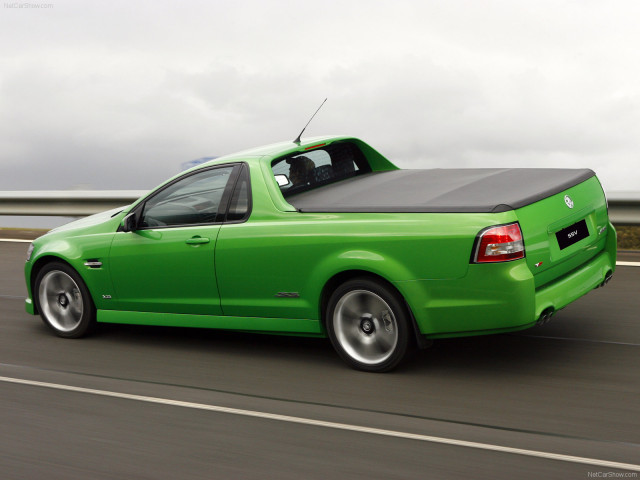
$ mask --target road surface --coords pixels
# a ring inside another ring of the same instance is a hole
[[[0,242],[0,478],[95,479],[237,479],[385,479],[440,478],[444,479],[603,478],[640,476],[640,267],[619,266],[611,282],[556,314],[549,324],[516,334],[437,341],[431,349],[421,352],[392,374],[366,374],[344,367],[327,340],[272,336],[205,330],[103,325],[88,339],[63,340],[50,333],[38,318],[24,313],[25,288],[22,271],[27,243]],[[640,263],[640,255],[622,254],[618,260]]]

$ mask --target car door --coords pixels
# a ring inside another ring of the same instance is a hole
[[[170,183],[137,206],[133,213],[136,219],[132,232],[119,231],[115,234],[110,251],[110,268],[114,292],[112,303],[115,309],[128,311],[217,315],[221,313],[220,300],[215,271],[215,246],[218,233],[228,205],[230,196],[241,165],[224,165],[190,173]]]

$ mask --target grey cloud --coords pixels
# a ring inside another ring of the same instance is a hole
[[[633,1],[602,5],[596,2],[512,2],[330,1],[317,5],[292,1],[256,2],[56,2],[53,11],[28,12],[0,11],[0,42],[7,47],[0,55],[0,189],[57,189],[89,184],[95,188],[150,188],[178,170],[181,162],[206,155],[220,155],[266,143],[294,138],[324,97],[330,98],[306,134],[353,134],[365,140],[402,166],[586,166],[596,169],[609,189],[640,190],[637,158],[640,147],[640,54],[637,49],[640,37],[634,21],[639,8]]]

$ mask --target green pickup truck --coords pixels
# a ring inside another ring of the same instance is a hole
[[[556,312],[593,289],[607,283],[616,268],[616,233],[609,221],[605,194],[593,171],[586,169],[400,169],[363,141],[349,137],[322,137],[265,146],[216,159],[177,175],[131,205],[72,222],[35,240],[29,249],[25,270],[28,292],[26,311],[39,315],[58,336],[72,338],[83,336],[98,322],[229,329],[306,336],[328,336],[339,355],[352,367],[368,371],[387,371],[398,365],[412,348],[428,345],[430,339],[517,331],[545,322]]]

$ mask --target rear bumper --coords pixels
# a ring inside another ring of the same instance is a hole
[[[615,269],[615,249],[612,256],[608,250],[604,250],[588,262],[551,283],[537,289],[535,293],[535,318],[539,318],[543,311],[550,308],[556,312],[602,284],[608,273],[612,273]]]
[[[534,278],[525,260],[493,264],[470,265],[466,276],[460,279],[442,280],[420,280],[395,283],[411,308],[421,333],[430,338],[465,336],[499,333],[524,329],[535,325],[543,312],[548,309],[557,311],[599,286],[611,272],[615,270],[616,252],[615,235],[611,235],[604,249],[589,260],[566,274],[536,289]]]

